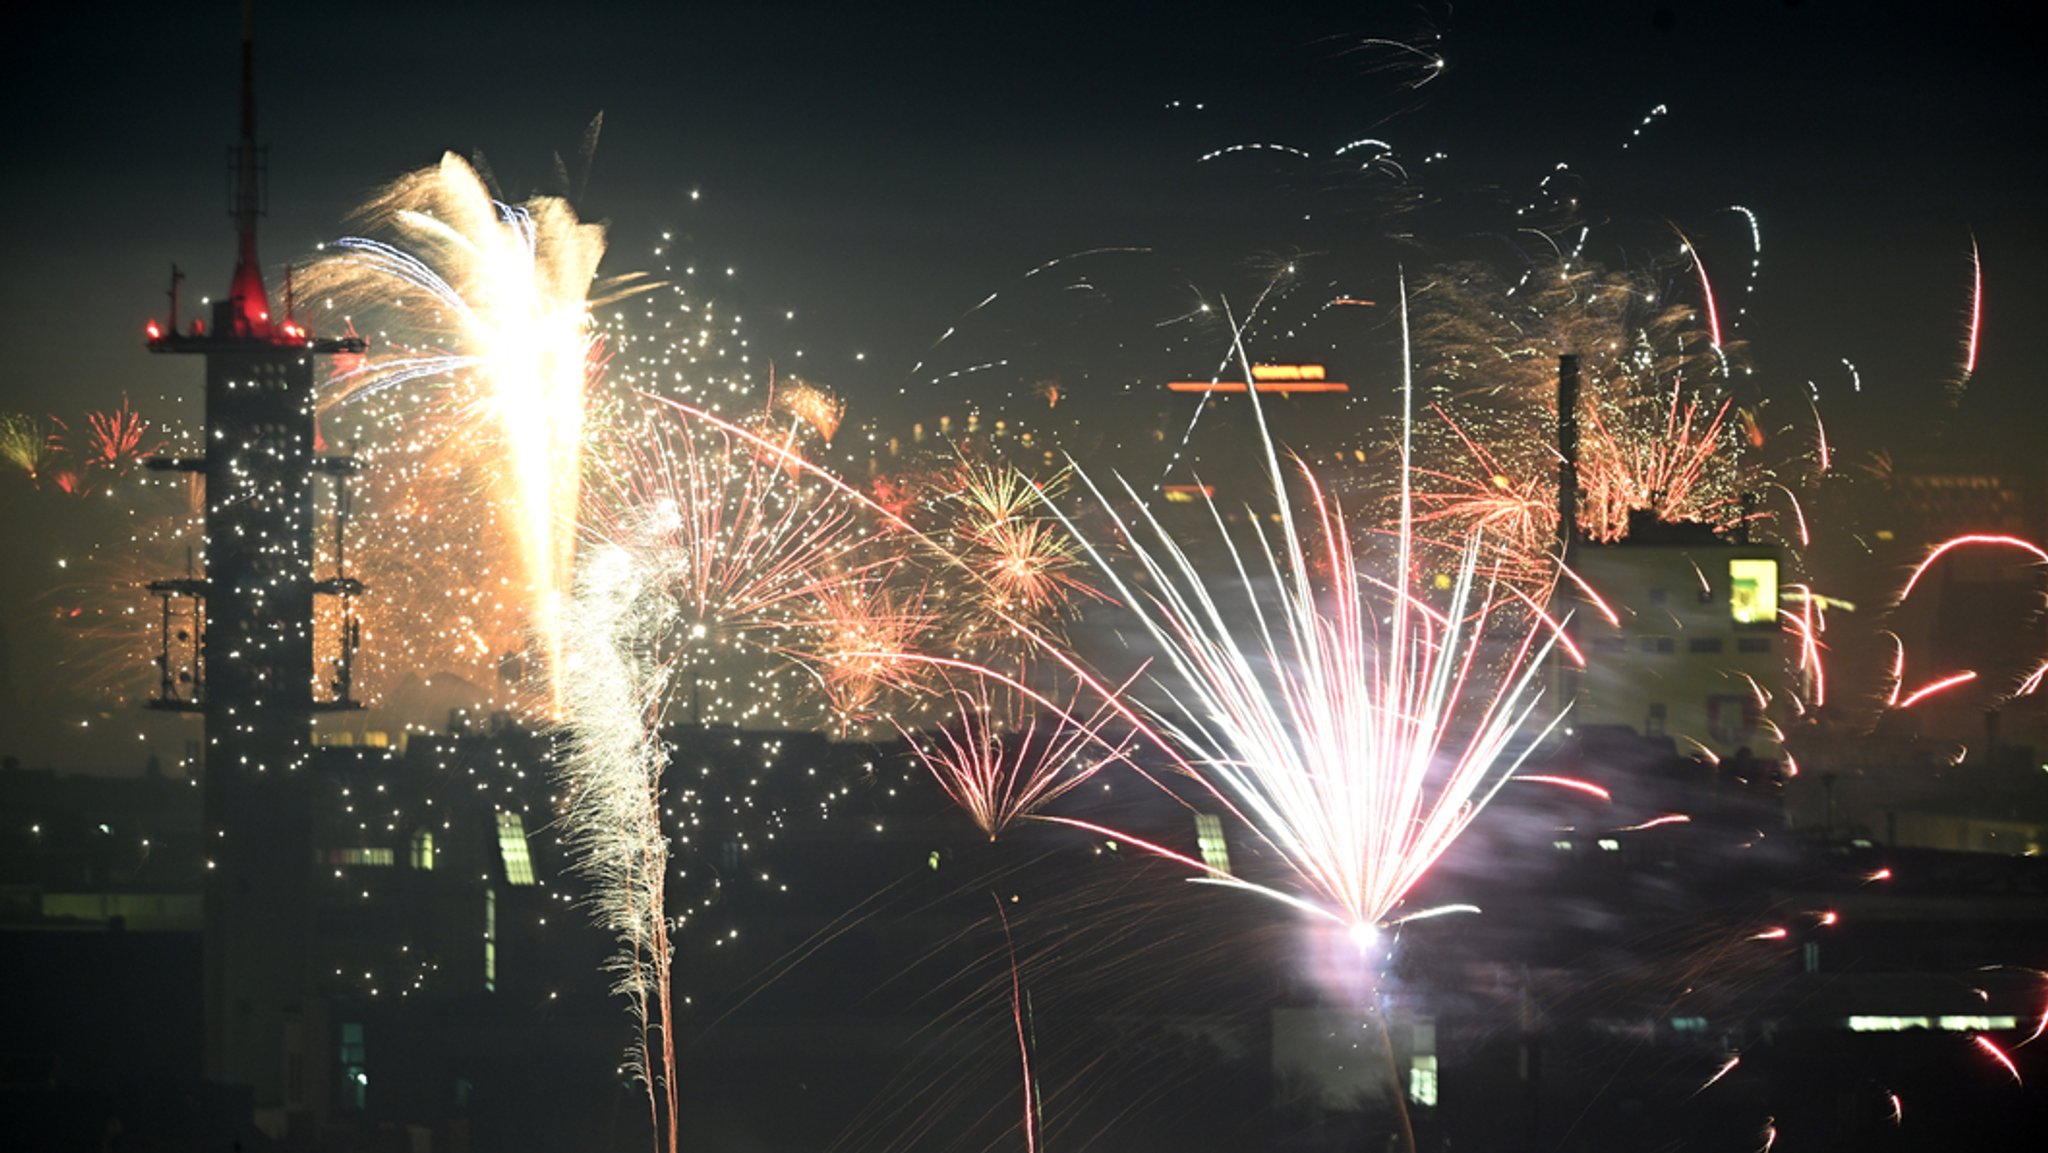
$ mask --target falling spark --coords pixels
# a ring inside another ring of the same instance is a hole
[[[1681,239],[1682,249],[1690,257],[1698,276],[1708,320],[1710,339],[1714,348],[1719,349],[1724,346],[1717,304],[1708,275],[1697,251],[1683,232],[1675,229]]]
[[[1664,103],[1659,103],[1652,108],[1632,131],[1628,140],[1624,141],[1622,147],[1624,151],[1628,150],[1658,118],[1668,113],[1668,108]]]
[[[1922,700],[1941,691],[1975,680],[1978,674],[1971,670],[1965,670],[1929,683],[1903,698],[1896,706],[1901,709],[1910,708]]]
[[[1981,332],[1983,293],[1981,258],[1977,242],[1973,235],[1972,240],[1972,285],[1969,327],[1967,337],[1962,383],[1966,383],[1977,369]]]
[[[1610,791],[1591,782],[1576,778],[1544,774],[1519,774],[1510,779],[1526,782],[1545,784],[1580,792],[1597,798],[1604,801],[1611,801],[1612,797]]]
[[[1695,1095],[1706,1090],[1724,1078],[1740,1064],[1741,1058],[1740,1053],[1733,1054],[1695,1091]]]
[[[1668,825],[1688,823],[1693,819],[1687,814],[1666,814],[1637,824],[1618,828],[1615,832],[1635,832]]]
[[[1983,545],[2012,548],[2027,552],[2039,562],[2048,565],[2048,552],[2033,542],[2013,536],[1996,534],[1966,534],[1949,539],[1934,547],[1913,571],[1897,599],[1902,602],[1910,595],[1929,568],[1949,552],[1959,548]]]
[[[1992,1041],[1982,1034],[1974,1034],[1972,1038],[1974,1044],[2004,1068],[2013,1078],[2017,1084],[2024,1084],[2014,1061]]]
[[[1270,151],[1283,153],[1306,159],[1313,159],[1312,154],[1302,149],[1287,145],[1268,143],[1243,143],[1214,150],[1199,157],[1197,162],[1206,162],[1222,156],[1240,152],[1259,151]]]

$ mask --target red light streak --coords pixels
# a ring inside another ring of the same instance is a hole
[[[1660,816],[1635,825],[1621,827],[1613,831],[1620,832],[1635,832],[1673,824],[1690,823],[1692,819],[1689,815],[1673,813]]]
[[[1576,778],[1544,774],[1519,774],[1509,779],[1517,781],[1546,784],[1578,791],[1605,801],[1612,801],[1612,796],[1608,790],[1594,783]]]
[[[1897,706],[1902,709],[1909,708],[1929,696],[1947,689],[1976,679],[1976,671],[1965,670],[1926,685],[1905,697]]]
[[[1981,1034],[1975,1034],[1972,1038],[1975,1045],[2001,1065],[2013,1078],[2018,1085],[2024,1083],[2015,1064],[2010,1057],[1988,1038]]]
[[[1697,252],[1683,232],[1674,228],[1681,240],[1687,253],[1691,257],[1701,285],[1707,316],[1711,341],[1718,350],[1723,344],[1722,333],[1716,300],[1707,274]]]
[[[1992,545],[2019,549],[2029,553],[2040,563],[2048,564],[2048,553],[2038,545],[2024,539],[2007,535],[1989,534],[1965,534],[1944,542],[1931,551],[1910,576],[1898,599],[1902,601],[1911,594],[1920,579],[1938,559],[1957,548],[1973,545]]]
[[[1982,312],[1982,291],[1983,287],[1980,255],[1977,242],[1973,236],[1972,243],[1973,284],[1971,303],[1971,314],[1964,370],[1966,377],[1974,373],[1977,363],[1980,343]]]

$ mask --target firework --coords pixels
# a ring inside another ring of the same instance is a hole
[[[584,223],[561,198],[539,197],[517,206],[498,203],[475,168],[450,153],[438,165],[403,177],[358,211],[362,220],[394,241],[351,236],[338,242],[307,274],[307,294],[347,304],[387,304],[408,335],[409,349],[366,361],[330,390],[329,405],[358,401],[415,382],[430,382],[450,392],[435,399],[458,417],[440,443],[460,453],[493,494],[518,552],[528,615],[552,671],[561,656],[560,607],[569,583],[584,436],[585,402],[593,365],[592,292],[605,245],[602,225]]]
[[[828,445],[836,434],[846,410],[845,402],[823,388],[794,378],[771,384],[771,412],[802,420]]]
[[[1388,924],[1424,874],[1514,773],[1533,746],[1524,727],[1540,703],[1535,678],[1552,643],[1541,624],[1480,579],[1478,541],[1467,544],[1444,608],[1434,608],[1409,586],[1414,579],[1409,424],[1403,420],[1400,517],[1391,577],[1377,580],[1360,567],[1344,514],[1305,464],[1299,468],[1305,511],[1298,511],[1279,454],[1261,420],[1261,442],[1278,529],[1241,548],[1216,517],[1237,582],[1230,592],[1201,572],[1149,510],[1114,522],[1140,571],[1126,577],[1084,538],[1082,546],[1158,648],[1165,671],[1155,679],[1168,704],[1144,710],[1122,703],[1118,710],[1281,856],[1296,891],[1262,890],[1336,921],[1363,943]],[[1520,618],[1504,646],[1489,648],[1490,627],[1511,617]],[[1232,624],[1232,600],[1249,626]]]
[[[1455,436],[1461,455],[1475,466],[1471,473],[1453,473],[1418,467],[1416,475],[1426,486],[1415,494],[1414,525],[1424,529],[1441,524],[1458,539],[1478,534],[1484,540],[1501,576],[1546,589],[1558,575],[1554,560],[1558,514],[1554,480],[1541,475],[1511,476],[1505,466],[1438,407],[1436,413]]]
[[[1570,352],[1581,359],[1578,533],[1591,541],[1614,542],[1628,534],[1632,514],[1728,526],[1738,518],[1743,479],[1734,448],[1733,400],[1705,398],[1698,390],[1730,353],[1711,324],[1700,332],[1692,308],[1663,301],[1653,279],[1655,272],[1616,275],[1560,252],[1556,263],[1533,263],[1512,284],[1480,265],[1450,265],[1417,293],[1417,342],[1425,351],[1422,369],[1440,421],[1424,428],[1422,456],[1429,463],[1417,469],[1416,522],[1441,531],[1451,544],[1481,529],[1504,563],[1503,575],[1540,588],[1554,577],[1556,357]]]
[[[677,616],[674,601],[660,595],[659,575],[644,572],[631,549],[621,544],[598,551],[585,566],[568,612],[567,676],[559,678],[571,723],[560,775],[563,785],[562,828],[577,871],[589,882],[592,919],[613,936],[618,950],[610,964],[615,992],[627,1001],[638,1030],[627,1060],[645,1086],[656,1140],[676,1149],[677,1097],[672,994],[673,947],[665,902],[670,843],[662,827],[662,779],[670,754],[658,731],[674,669],[666,645]]]
[[[1937,562],[1958,549],[1984,547],[2015,550],[2027,554],[2038,564],[2048,565],[2048,551],[2032,541],[2008,535],[1973,533],[1950,538],[1932,547],[1910,574],[1894,601],[1894,606],[1903,605]],[[1976,680],[1979,674],[1974,670],[1962,670],[1939,677],[1909,693],[1904,690],[1906,659],[1905,644],[1894,634],[1889,634],[1895,646],[1887,705],[1899,709],[1908,708],[1931,696]],[[2021,677],[2005,693],[2006,698],[2029,695],[2039,689],[2048,661],[2043,661]]]
[[[1085,564],[1074,536],[1054,512],[1051,502],[1064,494],[1069,474],[1064,470],[1038,482],[1008,464],[988,464],[962,458],[956,468],[940,505],[947,518],[942,534],[951,546],[941,550],[945,561],[969,578],[952,586],[961,590],[957,645],[966,652],[986,648],[1021,660],[1033,652],[1033,636],[1057,638],[1083,599],[1104,600],[1103,594],[1084,579]]]
[[[50,468],[63,451],[52,424],[33,416],[21,413],[0,413],[0,458],[23,472],[33,481],[39,480]]]
[[[795,628],[795,638],[780,650],[813,672],[842,730],[878,717],[880,704],[891,694],[909,694],[917,689],[919,667],[912,659],[920,643],[938,622],[937,614],[927,609],[921,591],[891,588],[887,572],[877,571],[862,579],[834,581],[817,589],[812,612]]]
[[[150,428],[150,423],[134,411],[125,395],[119,407],[110,411],[88,413],[86,419],[87,433],[85,450],[81,455],[88,466],[116,472],[124,471],[150,452],[142,446]]]
[[[970,688],[946,681],[956,720],[936,733],[920,736],[898,727],[901,735],[947,795],[994,841],[1010,825],[1084,783],[1104,764],[1124,756],[1130,741],[1112,742],[1102,736],[1102,726],[1113,717],[1109,704],[1100,702],[1090,715],[1078,715],[1073,702],[1061,706],[1008,677],[958,662],[938,661],[940,665],[968,672]],[[1005,732],[1001,725],[1004,714],[993,688],[998,685],[1037,706],[1042,711],[1017,731]]]

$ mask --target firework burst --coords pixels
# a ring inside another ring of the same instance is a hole
[[[34,416],[22,413],[0,413],[0,458],[21,471],[33,481],[37,481],[51,469],[63,451],[52,424]]]
[[[1139,570],[1125,576],[1085,539],[1082,546],[1157,646],[1165,672],[1154,678],[1168,703],[1144,711],[1120,702],[1117,709],[1280,855],[1293,881],[1289,890],[1261,890],[1338,922],[1362,942],[1392,922],[1413,888],[1514,772],[1533,746],[1524,728],[1540,702],[1537,675],[1555,634],[1525,598],[1500,596],[1480,572],[1478,540],[1466,544],[1446,604],[1438,609],[1415,590],[1410,441],[1402,437],[1400,518],[1391,575],[1381,580],[1361,567],[1343,511],[1305,464],[1299,468],[1299,507],[1277,449],[1261,420],[1261,440],[1278,528],[1242,546],[1216,516],[1236,582],[1230,592],[1199,570],[1168,530],[1147,511],[1115,523]],[[1512,621],[1511,634],[1498,644],[1490,629]]]
[[[517,553],[526,610],[552,671],[561,657],[560,607],[570,580],[588,388],[596,365],[591,316],[597,266],[605,251],[604,228],[584,221],[560,198],[538,197],[516,206],[500,203],[473,166],[450,153],[437,165],[401,178],[358,212],[363,223],[393,240],[351,237],[336,242],[306,276],[307,293],[332,305],[385,306],[406,340],[392,354],[370,358],[333,383],[329,406],[363,400],[416,382],[435,385],[433,403],[451,409],[452,420],[428,421],[443,451],[458,453],[495,502]]]
[[[1103,735],[1104,726],[1116,717],[1109,702],[1100,702],[1086,716],[1078,712],[1075,700],[1062,706],[1018,682],[984,669],[965,667],[956,662],[939,662],[941,667],[969,673],[967,687],[946,677],[946,690],[954,709],[954,721],[931,734],[914,734],[898,725],[898,731],[947,795],[994,841],[1010,826],[1087,781],[1103,765],[1125,757],[1131,740],[1112,741]],[[1019,726],[1006,723],[1010,699],[996,691],[998,687],[1038,707],[1039,713]]]

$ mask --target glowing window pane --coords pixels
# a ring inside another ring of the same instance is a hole
[[[2017,1026],[2017,1019],[2011,1016],[1964,1015],[1943,1015],[1938,1020],[1939,1028],[1949,1031],[1967,1031],[1978,1032],[2013,1029]]]
[[[497,815],[498,839],[507,883],[517,886],[528,886],[536,883],[520,813],[500,810]]]
[[[1410,1073],[1409,1096],[1414,1105],[1434,1107],[1438,1102],[1437,1089],[1437,1058],[1433,1055],[1413,1057]]]
[[[433,833],[430,829],[419,829],[413,838],[411,852],[411,865],[415,870],[428,871],[434,869],[435,857],[435,841]]]
[[[1932,1025],[1928,1017],[1877,1016],[1851,1016],[1848,1020],[1848,1029],[1858,1032],[1895,1032],[1913,1029],[1927,1029]]]
[[[359,847],[355,848],[329,849],[326,860],[330,865],[348,867],[389,867],[395,863],[395,853],[391,848]]]
[[[1213,869],[1226,874],[1231,870],[1227,846],[1219,816],[1199,812],[1195,817],[1198,847],[1202,860]]]
[[[483,979],[485,992],[494,992],[496,975],[496,913],[495,890],[487,887],[485,891],[484,970]]]
[[[1728,566],[1730,585],[1730,611],[1734,622],[1746,624],[1774,624],[1778,618],[1778,580],[1777,561],[1770,559],[1746,558],[1730,560]]]

